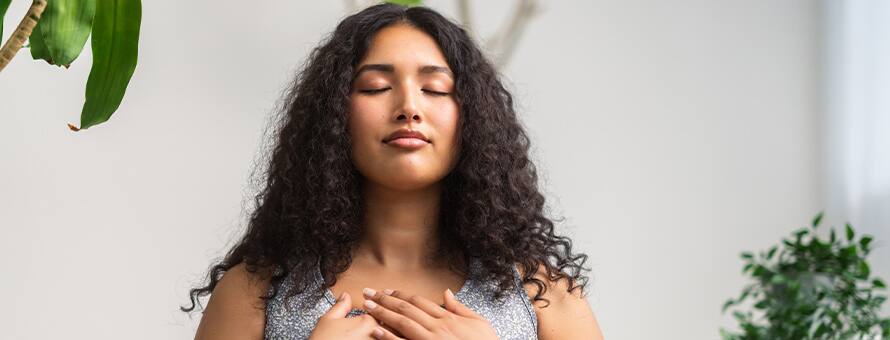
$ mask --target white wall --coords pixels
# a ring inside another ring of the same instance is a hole
[[[789,232],[809,222],[822,203],[817,154],[819,12],[814,1],[619,1],[548,1],[530,25],[505,73],[535,142],[534,149],[554,213],[567,219],[561,229],[574,237],[576,249],[588,253],[593,270],[591,304],[608,339],[715,339],[720,325],[732,326],[731,316],[719,314],[722,303],[739,292],[744,282],[738,252],[767,248]],[[145,1],[139,64],[121,108],[109,122],[75,134],[64,123],[77,123],[91,56],[87,50],[68,71],[33,61],[24,49],[0,75],[0,113],[4,127],[0,136],[0,302],[0,339],[91,338],[190,339],[198,322],[178,312],[189,288],[237,236],[246,213],[240,210],[248,192],[247,180],[267,120],[283,86],[307,54],[344,14],[341,1],[317,2],[278,1],[252,6],[234,2]],[[484,36],[494,30],[512,0],[477,2],[479,27]],[[14,0],[4,25],[7,36],[30,2]],[[445,0],[427,2],[453,17],[455,4]]]

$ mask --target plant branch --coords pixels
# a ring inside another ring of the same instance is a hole
[[[476,41],[477,43],[481,43],[480,37],[478,35],[475,31],[475,27],[474,20],[472,13],[472,9],[469,3],[469,0],[458,0],[458,11],[459,19],[461,22],[465,31],[470,35],[472,39]]]
[[[538,0],[520,0],[515,8],[514,13],[507,25],[501,28],[496,35],[491,38],[486,45],[486,49],[495,55],[495,64],[499,67],[505,66],[509,59],[530,18],[534,15],[538,13]]]
[[[1,72],[12,59],[21,48],[32,32],[44,10],[47,4],[46,0],[33,0],[32,4],[26,14],[12,34],[9,40],[0,49],[0,70]]]

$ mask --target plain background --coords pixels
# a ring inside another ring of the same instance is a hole
[[[553,215],[567,218],[558,231],[573,237],[575,250],[589,254],[591,304],[607,339],[716,339],[720,326],[733,327],[734,321],[719,311],[724,300],[737,296],[745,282],[739,252],[765,249],[795,229],[805,226],[824,205],[820,151],[820,7],[817,1],[634,1],[578,1],[544,1],[540,13],[531,21],[504,74],[533,140],[533,150]],[[109,122],[75,134],[65,124],[78,122],[91,57],[88,47],[68,71],[33,60],[24,48],[0,76],[0,225],[0,339],[93,338],[192,339],[201,313],[189,317],[177,309],[187,303],[187,290],[201,281],[208,266],[240,237],[246,213],[243,209],[252,192],[248,179],[264,140],[263,133],[282,89],[309,52],[346,14],[342,1],[269,1],[258,4],[229,1],[151,1],[144,1],[138,65],[122,105]],[[507,15],[513,0],[474,2],[479,33],[487,37]],[[7,36],[31,2],[14,0],[4,25]],[[453,1],[426,2],[453,19],[457,13]],[[873,269],[886,278],[890,272],[886,266]]]

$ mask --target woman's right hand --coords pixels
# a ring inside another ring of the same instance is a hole
[[[377,329],[381,328],[376,320],[371,316],[367,314],[363,314],[355,317],[346,318],[346,316],[352,308],[352,304],[350,295],[344,292],[340,299],[323,315],[319,319],[308,340],[335,340],[339,339],[348,340],[360,339],[363,340],[374,339],[373,332]]]

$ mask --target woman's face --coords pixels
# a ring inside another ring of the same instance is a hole
[[[352,140],[352,159],[360,173],[369,181],[395,190],[415,190],[437,183],[449,173],[457,161],[457,131],[459,111],[454,95],[454,81],[452,72],[434,39],[419,29],[403,24],[398,24],[381,29],[373,38],[366,55],[356,68],[350,96],[349,132]],[[424,139],[403,138],[387,142],[389,135],[401,129],[423,133]]]

